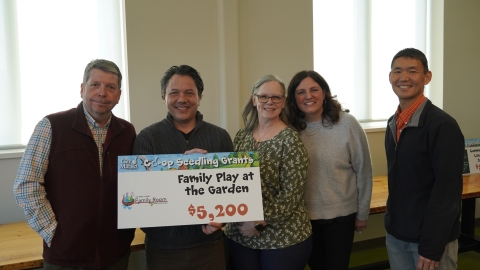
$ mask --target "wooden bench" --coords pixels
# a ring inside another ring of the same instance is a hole
[[[39,235],[28,226],[26,222],[21,222],[17,223],[5,224],[0,225],[0,270],[27,269],[43,267],[43,259],[42,255],[43,249],[43,240]],[[132,252],[144,250],[145,247],[144,242],[145,234],[138,228],[135,233],[135,237],[131,245],[131,250]]]

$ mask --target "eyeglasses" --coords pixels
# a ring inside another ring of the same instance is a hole
[[[274,95],[274,96],[261,95],[253,94],[259,99],[257,100],[261,103],[267,103],[269,99],[271,99],[273,103],[278,103],[282,102],[282,101],[284,97],[282,96],[278,96]]]

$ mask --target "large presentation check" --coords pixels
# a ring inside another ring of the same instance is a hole
[[[223,152],[221,153],[195,154],[186,155],[182,154],[122,156],[118,156],[118,228],[131,228],[199,224],[207,224],[211,221],[220,223],[259,220],[264,220],[258,155],[257,152]]]

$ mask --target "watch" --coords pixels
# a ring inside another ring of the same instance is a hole
[[[255,222],[255,229],[260,232],[264,230],[266,227],[267,226],[265,226],[260,223]]]

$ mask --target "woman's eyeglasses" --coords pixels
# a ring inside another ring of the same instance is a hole
[[[272,95],[274,96],[260,95],[254,94],[257,98],[260,103],[267,103],[269,99],[271,99],[273,103],[278,103],[282,102],[282,101],[284,97],[282,96]]]

